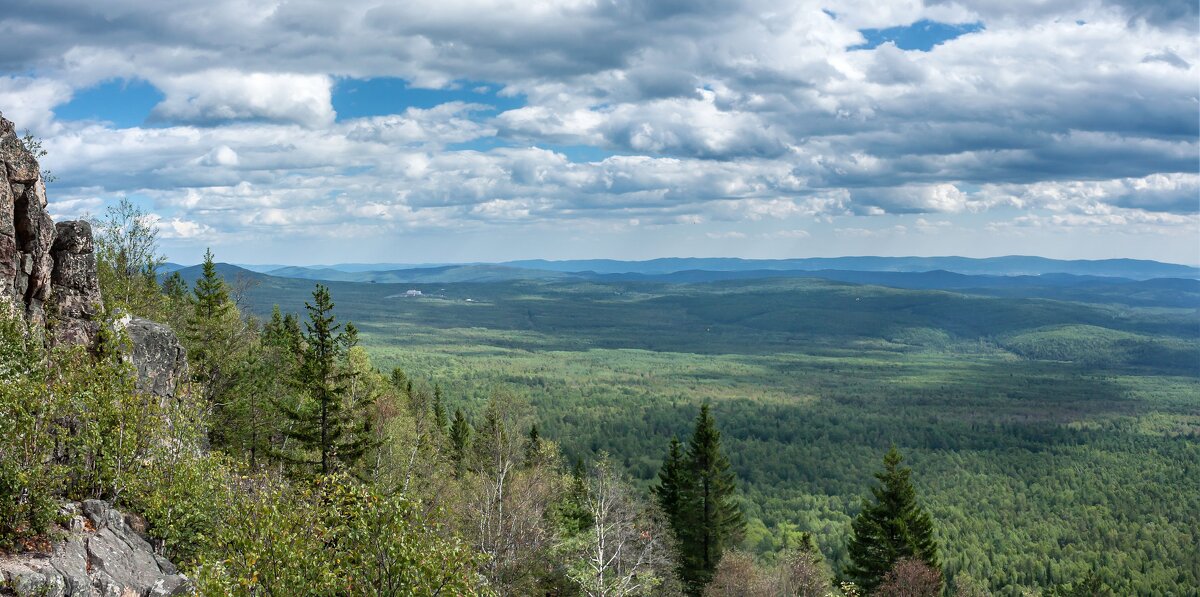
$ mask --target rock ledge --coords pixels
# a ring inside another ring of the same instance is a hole
[[[10,556],[0,556],[0,595],[52,597],[163,597],[194,594],[192,583],[167,560],[156,553],[146,539],[130,525],[129,521],[137,521],[99,500],[81,502],[64,506],[64,513],[69,515],[67,539],[56,543],[52,554],[23,553]]]

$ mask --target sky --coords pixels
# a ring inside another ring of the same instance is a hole
[[[261,0],[5,0],[0,16],[0,113],[44,140],[51,213],[58,219],[100,215],[124,196],[152,215],[169,260],[194,264],[209,246],[221,262],[298,264],[353,262],[439,263],[540,258],[642,259],[669,256],[800,257],[850,255],[1033,255],[1078,259],[1130,257],[1200,265],[1200,18],[1195,0],[892,0],[499,0],[493,1]]]

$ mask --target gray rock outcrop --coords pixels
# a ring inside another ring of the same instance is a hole
[[[66,540],[58,543],[51,554],[23,554],[0,559],[0,592],[19,596],[70,597],[162,597],[193,594],[194,590],[191,582],[166,559],[155,553],[149,542],[129,524],[130,518],[100,500],[89,500],[79,504],[70,504],[65,509],[68,519]]]
[[[47,328],[53,343],[94,347],[98,339],[104,308],[100,289],[92,228],[87,221],[53,222],[46,210],[47,198],[37,159],[26,148],[12,123],[0,116],[0,304],[13,304],[30,322]],[[138,389],[162,399],[172,397],[186,372],[186,359],[183,347],[169,327],[145,320],[127,318],[117,322],[125,328],[131,340],[132,350],[128,357],[138,371]]]
[[[14,124],[0,116],[0,299],[8,298],[11,303],[20,306],[29,321],[45,324],[44,304],[50,298],[53,263],[51,249],[55,232],[54,225],[46,211],[47,201],[45,188],[36,159],[26,149],[17,135]]]
[[[141,392],[158,398],[161,403],[174,396],[187,372],[186,351],[175,334],[169,326],[140,318],[124,318],[115,322],[119,327],[123,327],[133,347],[128,357],[137,371],[137,389]]]
[[[48,343],[96,347],[104,314],[91,224],[85,221],[53,222],[47,212],[46,192],[37,160],[23,144],[12,123],[0,116],[0,308],[14,308],[33,324],[48,331]],[[170,562],[156,554],[144,537],[129,525],[125,517],[102,501],[93,500],[69,506],[66,539],[56,542],[52,554],[0,555],[0,595],[140,597],[192,594],[191,584]],[[164,403],[173,397],[186,374],[186,352],[169,326],[127,316],[115,322],[126,331],[132,344],[126,356],[137,371],[137,389]]]
[[[53,268],[51,276],[51,283],[54,311],[53,322],[54,338],[57,342],[75,345],[91,345],[97,338],[102,307],[91,226],[87,221],[69,221],[56,224],[54,241],[52,247]]]
[[[55,343],[94,345],[99,327],[97,321],[102,307],[90,224],[82,221],[54,223],[48,214],[46,190],[38,162],[24,145],[12,122],[0,116],[0,303],[15,305],[31,323],[48,328]],[[47,303],[52,304],[51,313],[47,313]]]

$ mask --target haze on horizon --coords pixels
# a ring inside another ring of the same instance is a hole
[[[590,258],[643,259],[673,256],[779,258],[854,255],[1033,255],[1069,259],[1137,258],[1200,265],[1200,22],[1195,1],[927,2],[548,0],[535,2],[215,1],[197,2],[17,0],[0,18],[0,113],[45,140],[51,210],[56,219],[97,214],[124,196],[155,215],[169,260],[195,264],[208,246],[225,262],[298,264],[364,262],[437,263]]]

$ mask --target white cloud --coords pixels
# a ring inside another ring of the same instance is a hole
[[[19,132],[28,129],[36,131],[44,135],[52,132],[53,107],[70,99],[71,89],[66,83],[56,80],[25,77],[0,77],[0,113],[17,125]]]
[[[0,111],[47,138],[47,165],[62,177],[52,191],[76,208],[89,198],[139,194],[158,200],[166,222],[192,222],[215,234],[390,234],[399,229],[492,228],[559,223],[563,226],[716,226],[690,235],[696,238],[747,222],[800,231],[837,217],[921,214],[912,232],[956,231],[961,218],[1033,224],[1186,229],[1198,208],[1200,36],[1195,35],[1195,2],[983,0],[876,2],[736,0],[690,3],[611,3],[576,0],[411,3],[212,0],[204,3],[32,1],[0,17]],[[420,109],[397,97],[393,114],[337,121],[333,82],[342,78],[401,77],[416,85],[472,88],[483,102],[494,89],[525,104],[501,114],[460,100]],[[52,110],[86,87],[113,77],[148,80],[164,94],[152,126],[115,130],[103,124],[56,121]],[[922,19],[982,23],[983,29],[919,53],[884,44],[871,50],[847,51],[864,40],[858,28],[902,26]],[[902,233],[871,220],[838,228],[842,236]],[[619,154],[572,161],[574,144]]]
[[[792,230],[783,230],[762,234],[761,236],[765,238],[794,239],[801,239],[808,238],[812,235],[807,230],[799,229],[794,229]]]
[[[214,148],[206,154],[200,159],[199,163],[205,166],[236,166],[238,163],[238,153],[227,145],[221,145]]]
[[[151,116],[163,120],[190,123],[209,123],[231,121],[258,120],[291,122],[310,127],[317,127],[331,124],[335,116],[331,99],[331,79],[324,75],[256,72],[246,73],[231,69],[221,68],[155,78],[151,80],[165,95],[165,99],[153,109]]]
[[[407,108],[402,114],[382,116],[353,120],[344,126],[347,138],[357,141],[368,141],[392,145],[412,145],[461,143],[483,137],[495,136],[496,129],[470,119],[470,113],[486,109],[485,105],[449,102],[430,109]]]
[[[952,184],[945,183],[933,185],[920,185],[866,189],[857,189],[852,192],[856,207],[859,211],[873,215],[880,213],[951,213],[960,212],[967,208],[969,197]]]

